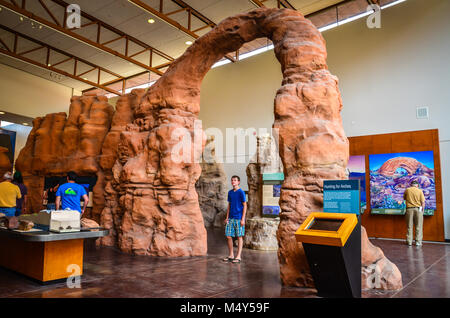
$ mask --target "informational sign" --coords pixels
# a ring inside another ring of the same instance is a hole
[[[278,217],[280,213],[279,199],[280,199],[281,184],[284,179],[284,173],[263,173],[262,200],[262,217]]]
[[[263,187],[263,210],[262,212],[263,216],[278,216],[280,212],[280,209],[279,204],[281,184],[264,184]]]
[[[360,213],[360,184],[359,180],[324,180],[323,193],[324,207],[322,211],[332,213],[353,213],[359,215]]]

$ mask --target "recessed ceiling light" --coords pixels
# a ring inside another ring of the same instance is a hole
[[[155,20],[152,18],[148,19],[147,22],[151,24],[155,23]]]
[[[1,113],[2,115],[6,113],[2,111],[0,111],[0,115]]]
[[[191,41],[186,41],[185,44],[187,45],[191,45],[194,43]]]
[[[28,126],[30,124],[26,123],[23,123],[23,125]]]

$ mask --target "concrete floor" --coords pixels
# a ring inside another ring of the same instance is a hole
[[[66,282],[43,286],[19,274],[0,268],[0,298],[68,298],[72,297],[105,298],[277,298],[317,298],[315,289],[292,288],[282,287],[280,283],[278,261],[276,252],[259,251],[244,249],[241,264],[222,263],[221,258],[227,255],[226,241],[221,230],[208,228],[208,255],[203,257],[175,258],[171,259],[129,255],[108,247],[95,247],[92,241],[85,244],[84,272],[81,278],[81,288],[68,288]],[[421,298],[426,297],[437,298],[450,297],[450,244],[444,244],[424,242],[421,248],[407,246],[400,240],[391,240],[371,239],[373,244],[380,247],[388,258],[397,265],[402,274],[403,289],[395,292],[363,291],[363,298]]]

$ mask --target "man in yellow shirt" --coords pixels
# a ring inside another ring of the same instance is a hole
[[[9,217],[15,216],[16,206],[16,199],[21,199],[21,194],[20,190],[18,186],[11,183],[13,176],[11,172],[6,172],[3,177],[5,181],[0,183],[0,213],[2,213]]]
[[[423,226],[423,214],[425,206],[425,198],[423,192],[419,189],[419,185],[417,181],[413,180],[410,187],[407,188],[404,193],[404,199],[406,202],[406,216],[407,228],[406,241],[409,246],[413,245],[412,244],[413,232],[413,226],[415,227],[416,237],[415,241],[417,246],[422,246]]]

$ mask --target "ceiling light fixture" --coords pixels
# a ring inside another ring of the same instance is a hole
[[[3,115],[6,113],[2,111],[1,112],[0,110],[0,114]]]
[[[26,123],[22,123],[23,125],[28,126],[30,124]]]
[[[152,18],[151,18],[146,21],[150,24],[156,23],[154,22],[156,21]]]
[[[188,45],[192,45],[193,43],[193,42],[189,40],[190,41],[186,41],[185,44]]]

